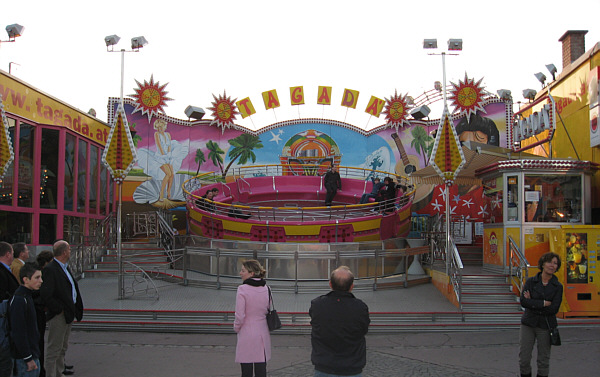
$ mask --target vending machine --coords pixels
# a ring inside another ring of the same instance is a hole
[[[557,274],[564,287],[563,305],[559,314],[563,318],[569,317],[600,316],[600,279],[598,275],[598,258],[600,246],[600,225],[564,225],[559,229],[551,231],[550,249],[561,256],[562,268]]]

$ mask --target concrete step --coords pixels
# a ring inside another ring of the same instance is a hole
[[[194,333],[233,333],[234,312],[228,311],[174,311],[152,310],[98,310],[93,309],[84,311],[84,320],[73,325],[78,330],[129,331],[143,331],[173,333],[185,332]],[[442,331],[483,331],[501,328],[518,328],[520,321],[520,313],[470,313],[448,312],[413,313],[382,313],[372,312],[369,333],[427,332]],[[274,333],[303,334],[311,333],[310,318],[307,312],[278,312],[283,327]]]

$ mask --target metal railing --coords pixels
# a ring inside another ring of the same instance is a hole
[[[252,193],[252,186],[246,178],[253,177],[273,177],[273,196],[267,201],[257,201],[249,204],[225,203],[205,199],[194,193],[205,184],[210,183],[221,182],[220,192],[226,192],[227,196],[231,196],[231,188],[222,182],[223,177],[214,172],[202,174],[185,182],[183,188],[189,206],[203,212],[218,216],[226,216],[242,218],[250,218],[260,221],[332,221],[363,217],[376,212],[391,211],[405,206],[412,201],[415,191],[414,187],[405,177],[381,171],[375,171],[352,167],[339,167],[340,175],[344,178],[348,178],[364,180],[374,173],[392,177],[400,184],[407,186],[409,192],[402,196],[375,203],[357,204],[344,204],[329,206],[322,206],[325,194],[321,186],[316,192],[316,199],[279,199],[279,190],[275,183],[275,177],[290,172],[291,167],[287,165],[258,165],[260,166],[242,167],[232,169],[229,175],[233,176],[237,182],[242,181],[243,185],[238,183],[235,187],[241,192],[242,187]],[[364,194],[364,190],[356,195]]]
[[[390,239],[383,241],[374,241],[355,243],[267,243],[213,239],[194,236],[189,236],[188,241],[189,245],[179,250],[183,250],[183,279],[185,284],[201,282],[205,285],[210,284],[219,289],[228,278],[235,278],[234,285],[238,284],[240,262],[244,259],[258,259],[267,270],[267,278],[271,281],[293,281],[296,294],[302,286],[310,286],[312,281],[328,281],[330,272],[338,266],[348,265],[354,273],[356,279],[373,279],[372,289],[376,290],[379,283],[378,279],[404,274],[399,284],[408,285],[408,257],[412,255],[416,256],[429,253],[429,246],[409,248],[404,238]]]
[[[510,280],[513,286],[517,287],[520,296],[524,285],[528,277],[529,269],[530,265],[523,253],[518,246],[511,236],[508,236],[508,254],[509,270]]]
[[[452,237],[448,235],[450,239],[450,256],[447,256],[448,260],[448,274],[455,293],[460,310],[462,310],[462,271],[463,267],[464,267],[457,248],[455,243]]]

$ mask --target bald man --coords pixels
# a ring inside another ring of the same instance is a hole
[[[331,273],[329,284],[332,290],[327,294],[312,300],[309,312],[312,327],[311,336],[312,351],[311,360],[315,368],[315,377],[334,376],[350,376],[361,377],[363,368],[366,364],[366,336],[370,322],[369,310],[366,304],[352,294],[354,276],[348,267],[342,265]]]

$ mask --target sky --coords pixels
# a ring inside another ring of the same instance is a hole
[[[19,24],[26,28],[15,43],[0,42],[0,69],[13,74],[36,88],[86,112],[94,107],[100,120],[107,121],[107,98],[120,96],[121,78],[121,54],[108,52],[103,37],[114,34],[122,37],[115,50],[130,49],[130,38],[143,35],[150,43],[138,52],[125,54],[124,95],[134,94],[138,84],[151,79],[163,86],[171,100],[164,109],[167,115],[187,120],[184,110],[189,104],[206,110],[205,119],[211,119],[213,97],[225,94],[232,99],[251,98],[257,113],[243,120],[239,115],[235,123],[256,130],[278,121],[308,117],[335,119],[367,130],[385,123],[385,115],[375,118],[364,112],[372,95],[382,99],[398,94],[416,97],[434,88],[434,82],[443,80],[442,58],[423,49],[423,39],[437,38],[440,52],[445,51],[448,38],[463,39],[463,50],[456,56],[446,56],[447,87],[467,77],[479,81],[491,94],[500,89],[511,89],[515,103],[523,100],[522,89],[542,89],[533,73],[540,72],[551,78],[544,65],[551,63],[562,71],[562,47],[558,39],[568,30],[586,30],[586,52],[600,40],[598,27],[599,0],[543,1],[449,1],[445,0],[405,1],[308,0],[300,1],[201,1],[110,1],[87,2],[66,0],[48,1],[4,1],[0,13],[0,25]],[[339,105],[345,88],[360,91],[357,109],[348,109]],[[265,111],[261,92],[277,89],[281,107]],[[316,105],[317,86],[332,86],[332,105]],[[291,86],[304,86],[306,105],[290,105],[289,90]],[[432,106],[431,119],[441,118],[442,107],[440,103]],[[1,41],[8,39],[6,33],[0,29]]]

